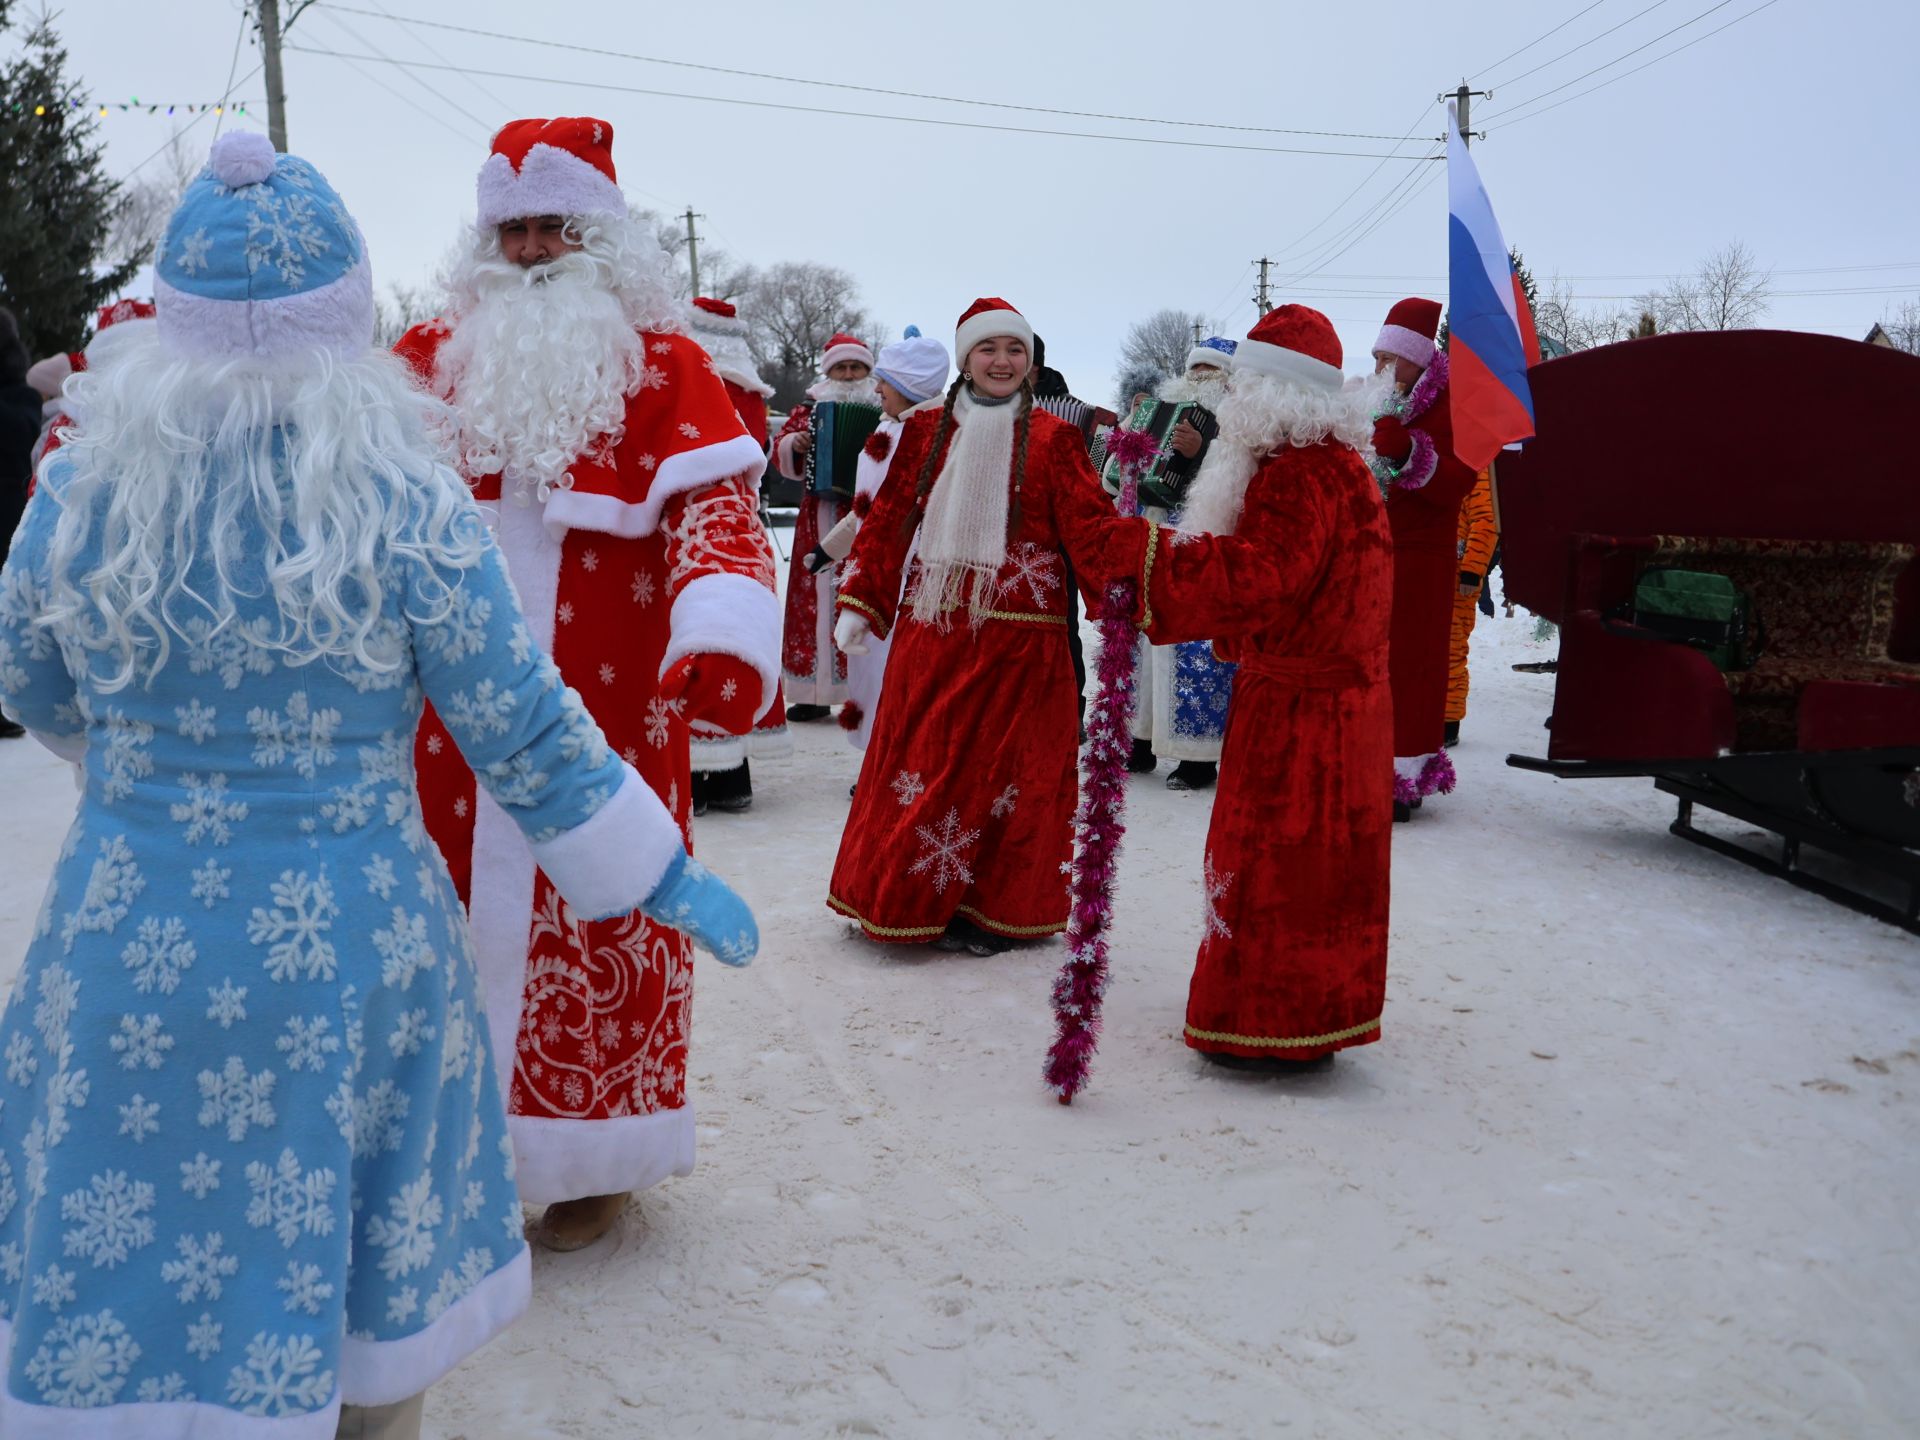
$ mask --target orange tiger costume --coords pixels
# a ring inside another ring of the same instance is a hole
[[[1487,573],[1498,539],[1489,474],[1483,471],[1461,507],[1458,525],[1458,582],[1462,589],[1456,592],[1453,604],[1449,677],[1445,719],[1455,725],[1464,718],[1469,687],[1468,654],[1470,637],[1474,627],[1479,587],[1486,582]]]

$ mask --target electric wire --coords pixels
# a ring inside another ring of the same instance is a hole
[[[1494,69],[1539,44],[1600,5],[1607,0],[1591,0],[1593,1],[1559,24],[1496,61],[1481,67],[1473,73],[1483,74]]]

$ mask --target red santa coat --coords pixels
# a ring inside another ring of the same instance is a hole
[[[1203,868],[1205,919],[1184,1030],[1188,1045],[1206,1051],[1303,1059],[1378,1039],[1386,976],[1391,815],[1380,781],[1391,765],[1394,699],[1386,675],[1395,558],[1376,483],[1356,453],[1342,445],[1282,449],[1251,480],[1236,535],[1262,547],[1275,564],[1258,583],[1238,586],[1243,613],[1219,616],[1221,657],[1239,662]]]
[[[1146,519],[1117,516],[1091,468],[1079,430],[1043,411],[1033,412],[1018,524],[1009,526],[1007,550],[986,618],[975,628],[964,605],[942,625],[922,623],[912,615],[918,563],[902,588],[917,480],[942,418],[937,411],[913,415],[902,432],[886,483],[863,524],[841,577],[839,605],[859,612],[893,645],[866,755],[831,881],[828,904],[881,942],[922,943],[939,935],[957,913],[998,934],[1020,938],[1054,935],[1066,928],[1072,817],[1077,795],[1078,712],[1068,645],[1064,550],[1091,608],[1113,580],[1137,582],[1136,619],[1156,641],[1190,640],[1249,626],[1260,614],[1253,597],[1272,593],[1271,558],[1247,542],[1217,537],[1184,537],[1174,546]]]
[[[608,453],[584,453],[548,501],[503,492],[500,475],[468,477],[491,522],[528,619],[527,644],[545,646],[614,746],[659,794],[687,834],[689,810],[688,726],[657,691],[662,671],[688,654],[724,652],[752,664],[768,697],[776,685],[778,616],[770,551],[757,515],[755,492],[764,460],[697,344],[677,334],[650,334],[646,378],[627,406],[624,439]],[[685,1086],[692,969],[686,937],[636,914],[590,923],[574,919],[503,812],[481,793],[446,730],[429,709],[417,740],[416,761],[427,826],[449,865],[469,913],[524,1200],[541,1203],[640,1188],[692,1168],[695,1136]],[[410,330],[397,349],[430,383],[447,329],[437,322]]]
[[[787,699],[794,704],[835,705],[848,699],[846,657],[832,643],[837,585],[836,567],[829,566],[817,575],[806,570],[805,558],[844,516],[850,507],[832,495],[818,495],[809,491],[801,496],[793,539],[783,630],[782,681]],[[796,457],[795,441],[809,432],[812,405],[795,405],[774,444],[772,461],[782,475],[793,480],[805,479],[805,464]]]
[[[1431,479],[1418,489],[1390,489],[1385,510],[1392,535],[1394,572],[1390,667],[1394,713],[1394,755],[1405,757],[1423,756],[1441,749],[1444,733],[1453,603],[1457,587],[1457,536],[1459,509],[1478,476],[1454,456],[1450,418],[1450,390],[1442,390],[1424,413],[1408,422],[1408,430],[1424,430],[1434,443],[1439,462]]]

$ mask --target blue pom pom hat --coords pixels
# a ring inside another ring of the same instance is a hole
[[[1198,365],[1208,365],[1227,372],[1232,372],[1237,342],[1229,338],[1210,336],[1194,345],[1189,351],[1186,358],[1186,366],[1189,370]]]
[[[263,135],[242,131],[221,137],[212,146],[207,166],[191,184],[172,217],[155,258],[155,294],[161,343],[178,354],[209,360],[282,359],[322,351],[338,355],[358,354],[372,346],[374,309],[370,268],[362,233],[337,193],[315,167],[297,156],[277,154]]]

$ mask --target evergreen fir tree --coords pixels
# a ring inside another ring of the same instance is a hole
[[[97,118],[85,107],[72,105],[79,83],[67,74],[68,55],[46,12],[31,21],[22,53],[0,69],[0,305],[13,311],[30,354],[37,357],[81,347],[94,311],[120,291],[139,269],[140,256],[110,270],[96,269],[118,201],[119,186],[106,174]],[[12,0],[0,0],[0,33],[7,29]]]

